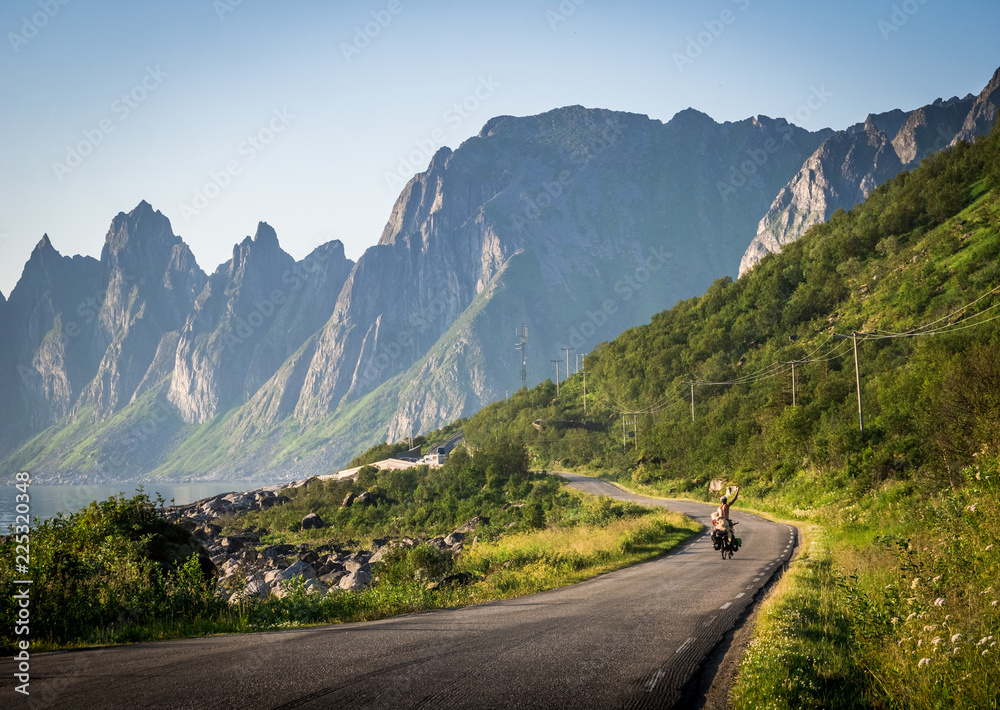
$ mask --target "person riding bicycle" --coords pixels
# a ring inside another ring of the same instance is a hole
[[[736,502],[739,492],[739,488],[738,486],[734,488],[736,492],[731,501],[728,499],[727,495],[723,495],[720,499],[720,504],[718,508],[719,517],[728,521],[729,520],[730,508],[732,504]]]
[[[721,539],[724,537],[723,530],[728,534],[733,534],[732,522],[729,518],[730,510],[731,505],[736,502],[739,492],[739,487],[735,487],[736,492],[731,501],[726,494],[720,498],[720,504],[712,516],[718,535],[713,534],[713,536],[721,545]],[[714,521],[718,521],[717,525]]]

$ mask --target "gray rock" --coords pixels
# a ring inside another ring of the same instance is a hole
[[[326,525],[320,516],[315,513],[310,513],[303,518],[301,522],[301,526],[303,530],[312,529],[317,529],[322,528]]]
[[[476,516],[457,528],[454,532],[459,533],[469,533],[474,531],[481,525],[488,525],[490,521],[490,518],[485,516]]]
[[[360,590],[366,588],[371,584],[372,578],[370,571],[366,568],[361,568],[356,571],[351,573],[339,580],[339,588],[345,590]]]
[[[337,569],[329,572],[318,577],[320,581],[332,587],[339,585],[340,580],[349,575],[345,569]]]
[[[306,579],[310,579],[316,577],[315,569],[308,563],[301,561],[297,561],[286,569],[281,574],[281,580],[288,580],[300,576]]]

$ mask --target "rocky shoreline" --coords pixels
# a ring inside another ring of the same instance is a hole
[[[299,579],[308,593],[324,595],[336,591],[366,589],[375,581],[373,566],[395,548],[411,548],[421,544],[426,544],[456,556],[462,552],[468,535],[480,525],[489,523],[487,518],[475,517],[448,535],[429,538],[375,539],[369,548],[345,549],[338,545],[278,544],[258,549],[263,532],[251,529],[223,536],[221,526],[215,523],[219,517],[264,510],[290,502],[280,491],[304,485],[304,480],[285,486],[279,485],[247,491],[220,494],[185,505],[166,507],[165,517],[193,533],[204,545],[217,571],[218,592],[234,604],[250,598],[265,599],[272,595],[281,598],[287,595],[292,581]],[[471,581],[468,575],[459,573],[439,580],[426,580],[429,588],[450,584],[463,584]],[[369,492],[346,497],[342,507],[371,504],[375,500]],[[303,528],[316,528],[325,526],[317,514],[311,513],[302,520]]]

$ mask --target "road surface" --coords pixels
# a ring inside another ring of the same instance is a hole
[[[118,708],[686,708],[692,702],[690,683],[698,668],[780,566],[788,560],[795,543],[795,529],[733,510],[745,546],[729,561],[713,550],[707,532],[665,557],[540,594],[464,608],[415,614],[383,621],[131,645],[92,650],[32,655],[30,702],[15,692],[11,658],[0,660],[0,703],[1,707]],[[576,488],[680,511],[706,523],[714,507],[692,502],[649,499],[629,494],[611,484],[573,474],[563,474]]]

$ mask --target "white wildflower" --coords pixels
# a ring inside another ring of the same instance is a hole
[[[936,606],[943,606],[946,600],[943,598],[937,598],[934,602],[935,607]]]
[[[918,663],[918,667],[922,667],[929,664],[930,662],[930,658],[921,658]]]
[[[967,506],[967,510],[968,510],[973,513],[975,513],[977,508],[977,503],[970,504],[972,505]]]
[[[919,577],[915,577],[911,583],[911,589],[915,589],[919,584],[921,580],[921,578]]]
[[[941,637],[936,637],[930,642],[936,646],[941,643],[942,639]]]
[[[932,579],[932,582],[937,582],[941,579],[942,575],[938,575]]]
[[[962,634],[961,633],[957,633],[951,636],[951,643],[956,643],[962,638]]]

